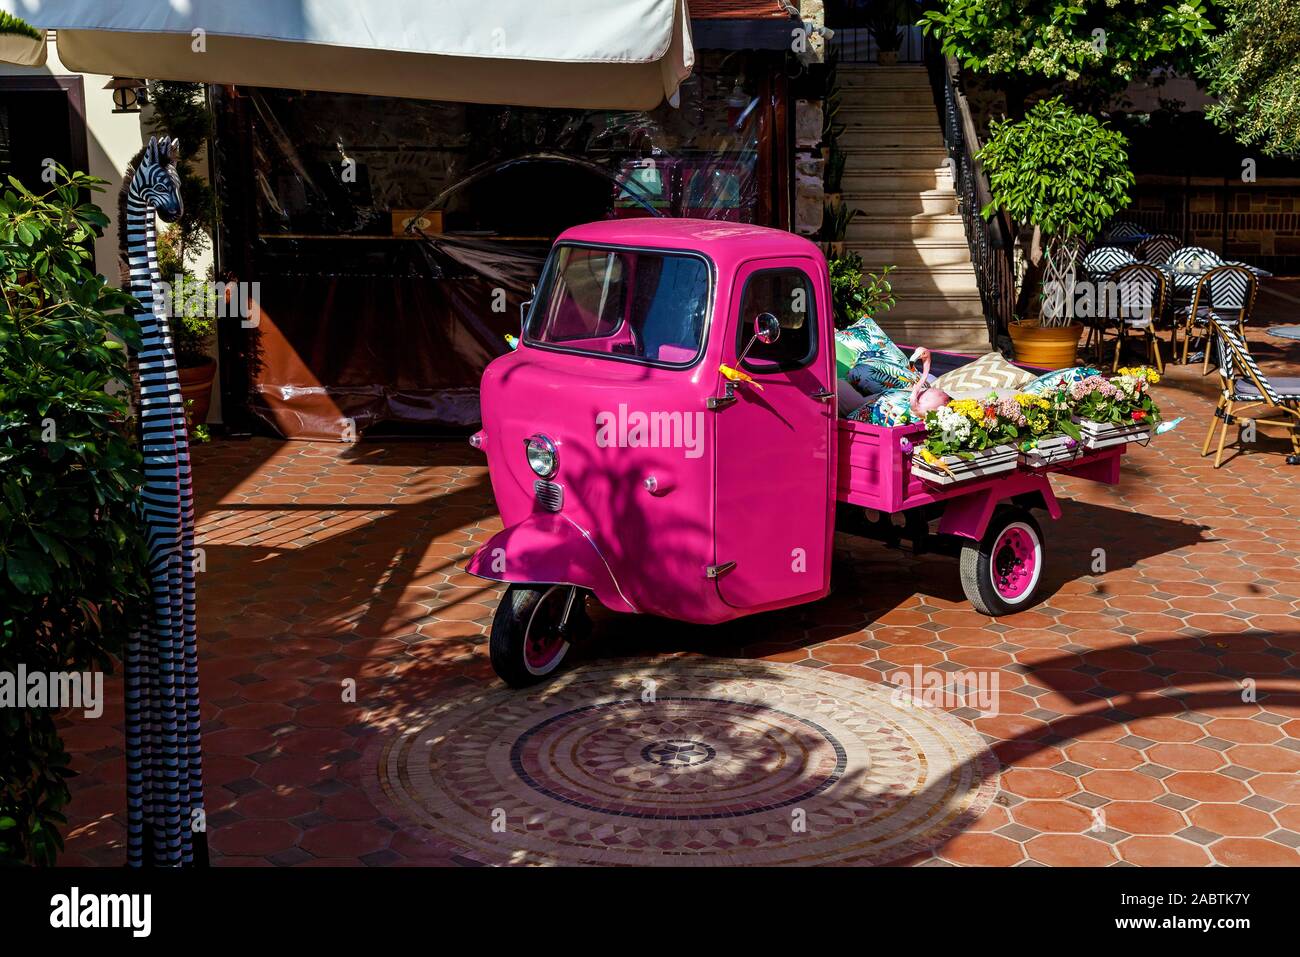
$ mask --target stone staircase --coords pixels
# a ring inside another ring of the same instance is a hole
[[[877,319],[896,342],[980,353],[989,350],[982,305],[954,189],[927,72],[922,65],[862,66],[841,63],[837,68],[842,104],[836,119],[846,127],[838,142],[846,157],[842,189],[845,204],[862,211],[848,227],[846,246],[861,255],[865,270],[878,273],[886,264],[897,266],[890,277],[898,304]]]

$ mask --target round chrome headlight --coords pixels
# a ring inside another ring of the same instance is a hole
[[[526,454],[529,466],[536,475],[542,478],[548,478],[555,474],[558,467],[558,454],[556,444],[548,436],[538,433],[525,440]]]

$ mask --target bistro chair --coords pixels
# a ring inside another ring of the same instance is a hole
[[[1122,266],[1131,264],[1137,261],[1130,251],[1114,246],[1103,246],[1094,249],[1085,256],[1082,263],[1084,270],[1088,277],[1094,281],[1104,278],[1117,269]]]
[[[1181,242],[1177,237],[1167,234],[1158,234],[1148,238],[1137,245],[1134,251],[1138,260],[1142,262],[1157,265],[1165,263],[1172,254],[1180,248]]]
[[[1300,377],[1265,377],[1250,354],[1240,328],[1211,315],[1207,321],[1217,351],[1221,391],[1202,450],[1203,456],[1208,454],[1217,424],[1221,426],[1214,467],[1220,467],[1228,428],[1244,413],[1262,408],[1281,414],[1281,418],[1273,420],[1289,430],[1292,452],[1285,461],[1290,465],[1300,464]]]
[[[1096,329],[1099,361],[1103,351],[1107,332],[1114,331],[1115,337],[1111,371],[1118,371],[1123,347],[1130,333],[1140,333],[1145,341],[1147,360],[1163,373],[1164,365],[1156,332],[1164,310],[1168,286],[1164,273],[1155,266],[1145,263],[1132,263],[1121,267],[1112,273],[1098,292]],[[1091,341],[1093,327],[1088,335]]]
[[[1133,244],[1146,238],[1148,234],[1146,230],[1137,224],[1127,221],[1119,221],[1111,223],[1102,237],[1107,244]]]
[[[1164,264],[1177,273],[1191,272],[1196,273],[1202,273],[1210,269],[1224,264],[1224,260],[1216,253],[1204,247],[1190,246],[1185,246],[1176,249],[1165,259]]]
[[[1178,311],[1175,316],[1174,338],[1171,347],[1176,351],[1178,328],[1180,324],[1184,337],[1182,359],[1184,365],[1188,360],[1192,336],[1205,337],[1210,319],[1216,319],[1222,324],[1241,329],[1249,320],[1258,290],[1258,280],[1251,271],[1241,266],[1222,265],[1211,269],[1198,279],[1190,306]],[[1211,348],[1207,341],[1202,372],[1208,374]]]

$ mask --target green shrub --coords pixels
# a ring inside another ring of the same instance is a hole
[[[861,257],[852,251],[840,256],[829,259],[828,264],[836,328],[845,328],[865,315],[875,317],[896,305],[888,275],[896,267],[887,265],[879,274],[864,274]]]
[[[90,243],[108,221],[98,207],[83,200],[87,189],[102,190],[103,181],[57,168],[58,182],[43,196],[31,193],[12,177],[0,200],[0,573],[0,672],[15,674],[20,664],[44,672],[106,670],[144,606],[147,553],[142,520],[137,508],[142,460],[130,437],[128,404],[107,390],[130,388],[124,343],[137,343],[133,298],[90,272]],[[4,707],[0,717],[0,862],[50,863],[63,844],[58,831],[69,796],[66,780],[72,773],[50,709]]]
[[[1128,164],[1127,141],[1123,134],[1093,116],[1077,112],[1058,96],[1036,103],[1020,121],[994,120],[990,125],[990,139],[977,155],[988,176],[992,200],[981,212],[991,218],[1000,207],[1017,223],[1037,226],[1044,240],[1042,325],[1049,326],[1070,325],[1073,313],[1060,307],[1060,297],[1045,295],[1048,287],[1071,288],[1084,244],[1092,241],[1117,211],[1128,205],[1135,178]],[[1037,280],[1026,280],[1026,287],[1038,287]]]
[[[1039,226],[1044,235],[1092,241],[1116,212],[1130,203],[1129,190],[1135,179],[1129,167],[1125,136],[1097,118],[1077,112],[1058,97],[1038,102],[1021,121],[992,120],[989,139],[978,155],[988,176],[993,200],[982,212],[988,218],[1001,206],[1017,222]]]

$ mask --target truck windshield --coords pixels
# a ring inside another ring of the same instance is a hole
[[[710,281],[708,264],[699,256],[664,252],[562,245],[554,251],[532,312],[525,341],[577,353],[607,355],[659,364],[683,366],[692,364],[700,352],[709,305]]]

